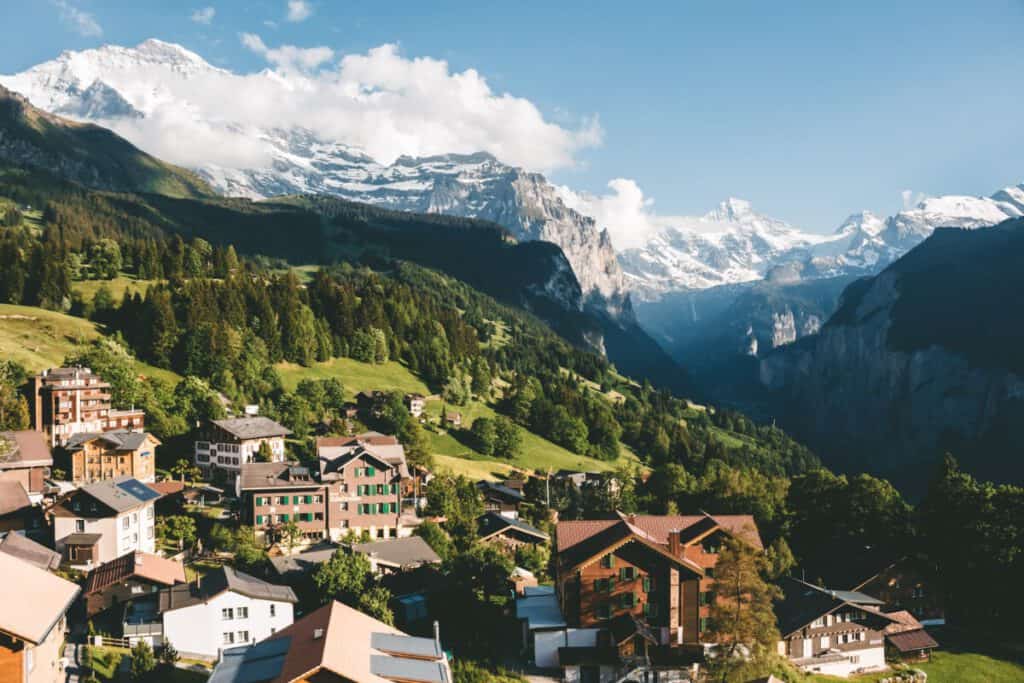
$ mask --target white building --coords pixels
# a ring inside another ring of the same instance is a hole
[[[89,569],[132,552],[155,553],[155,501],[161,494],[134,478],[126,476],[87,485],[70,494],[50,510],[53,522],[55,549],[72,567]]]
[[[254,643],[266,639],[293,623],[293,608],[298,599],[290,587],[272,584],[228,567],[223,567],[190,584],[182,584],[160,591],[157,611],[162,622],[162,641],[171,643],[182,656],[216,659],[223,649]]]
[[[195,444],[195,464],[207,471],[220,468],[232,472],[238,472],[243,464],[259,461],[260,449],[264,443],[271,462],[283,462],[285,458],[285,437],[293,433],[275,421],[263,416],[249,416],[245,417],[211,421],[201,429]]]

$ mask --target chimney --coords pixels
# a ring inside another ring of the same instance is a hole
[[[322,639],[324,636],[324,628],[316,628],[313,632],[313,639],[316,640]]]
[[[439,622],[436,619],[433,623],[433,631],[435,644],[438,651],[441,651],[440,630]]]
[[[628,521],[631,525],[636,523],[636,517],[635,513],[631,512],[628,516]]]
[[[668,535],[669,552],[674,556],[682,556],[682,551],[680,539],[680,530],[671,530]]]

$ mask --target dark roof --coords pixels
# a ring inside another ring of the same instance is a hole
[[[245,417],[217,420],[211,422],[239,439],[243,440],[290,435],[292,432],[278,423],[264,416]]]
[[[123,476],[114,479],[97,482],[83,486],[80,490],[117,512],[123,512],[131,510],[160,497],[159,493],[145,484],[130,476]]]
[[[244,463],[241,467],[239,477],[239,489],[243,491],[268,488],[306,488],[322,486],[312,476],[308,469],[303,467],[296,467],[294,463],[285,462],[281,463]]]
[[[546,542],[550,538],[546,533],[520,520],[506,517],[493,512],[488,512],[478,517],[478,536],[483,537],[489,537],[498,533],[502,533],[510,529],[535,537]]]
[[[54,570],[58,568],[61,562],[60,554],[32,540],[21,534],[11,531],[6,534],[0,542],[0,553],[4,553],[12,556],[34,565],[40,569],[49,570]]]
[[[110,449],[122,451],[135,451],[143,445],[149,436],[147,432],[120,430],[113,430],[108,432],[94,433],[78,433],[71,436],[66,445],[66,449],[73,452],[81,449],[88,443],[94,440],[100,440],[106,443]]]
[[[181,584],[159,591],[159,612],[164,612],[182,608],[204,602],[226,591],[231,591],[255,599],[269,600],[296,603],[298,598],[290,587],[272,584],[229,567],[224,566],[203,576],[198,586],[194,583]]]
[[[303,575],[311,572],[319,565],[330,560],[339,548],[335,543],[323,543],[303,552],[291,555],[282,555],[269,558],[271,565],[280,577],[285,577]]]
[[[887,642],[898,650],[903,653],[926,649],[938,648],[938,644],[930,634],[922,628],[916,630],[906,631],[886,636]]]
[[[31,502],[25,489],[19,481],[0,481],[0,516],[10,514],[31,506]]]
[[[389,539],[352,545],[353,551],[370,556],[379,563],[397,567],[411,567],[423,564],[439,564],[442,560],[431,547],[420,536],[409,536],[409,537]]]
[[[292,641],[290,637],[278,638],[280,639],[265,640],[255,644],[225,649],[208,683],[263,683],[276,680],[283,668]]]
[[[73,533],[63,538],[62,540],[66,545],[89,546],[95,545],[102,538],[102,534],[88,533]]]
[[[476,486],[486,498],[488,494],[492,494],[507,501],[515,503],[519,503],[523,501],[524,497],[522,493],[505,485],[486,480],[482,480],[477,482]]]
[[[596,520],[564,521],[558,523],[556,530],[558,552],[563,553],[574,546],[615,526],[625,522],[640,532],[649,540],[654,543],[667,546],[669,534],[677,531],[685,538],[690,527],[697,524],[706,526],[708,518],[712,519],[722,530],[744,541],[760,550],[763,546],[756,525],[752,515],[620,515],[610,519]]]
[[[0,470],[21,468],[35,466],[51,466],[53,462],[51,453],[43,434],[32,430],[0,432]]]
[[[859,607],[888,621],[895,621],[892,617],[883,614],[876,608],[883,603],[873,597],[852,591],[837,591],[821,587],[793,578],[786,578],[783,583],[784,599],[776,605],[775,611],[782,637],[786,637],[822,616],[843,605]]]

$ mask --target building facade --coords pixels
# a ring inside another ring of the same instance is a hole
[[[401,524],[401,506],[402,482],[410,479],[403,449],[395,437],[371,432],[354,437],[318,439],[317,444],[320,467],[320,480],[327,486],[328,498],[327,519],[331,538],[337,541],[350,533],[361,534],[365,531],[373,538],[390,538],[407,535],[412,531]]]
[[[160,494],[132,477],[120,477],[87,485],[73,492],[54,505],[49,512],[52,518],[55,548],[71,566],[89,569],[132,552],[155,553],[155,502]]]
[[[195,464],[208,473],[219,470],[235,473],[239,472],[242,465],[261,460],[261,446],[270,462],[283,462],[285,458],[285,438],[292,432],[271,419],[261,416],[245,417],[210,421],[200,429],[195,442]]]
[[[147,432],[135,432],[118,429],[101,433],[78,433],[70,438],[63,450],[65,454],[62,464],[66,465],[68,474],[75,484],[88,483],[125,476],[134,478],[145,483],[155,483],[155,453],[160,441]]]
[[[322,539],[328,535],[326,487],[314,479],[309,469],[290,463],[250,463],[242,465],[238,480],[238,495],[241,502],[241,515],[243,523],[252,525],[256,539],[268,543],[281,541],[283,527],[293,521],[301,531],[303,539],[296,539],[300,545]]]
[[[64,445],[75,434],[86,432],[101,432],[115,429],[138,430],[144,429],[145,416],[143,411],[134,409],[124,410],[113,410],[111,406],[111,385],[85,367],[69,367],[45,370],[33,378],[30,387],[29,405],[32,413],[33,429],[45,433],[51,447]]]

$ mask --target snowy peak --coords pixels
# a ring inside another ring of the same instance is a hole
[[[708,221],[719,222],[730,222],[741,223],[746,222],[757,215],[753,211],[751,202],[737,198],[731,197],[719,203],[718,207],[704,216]]]
[[[872,237],[881,233],[885,226],[884,220],[872,212],[866,210],[851,215],[846,218],[835,232],[838,235],[848,235],[861,233]]]

